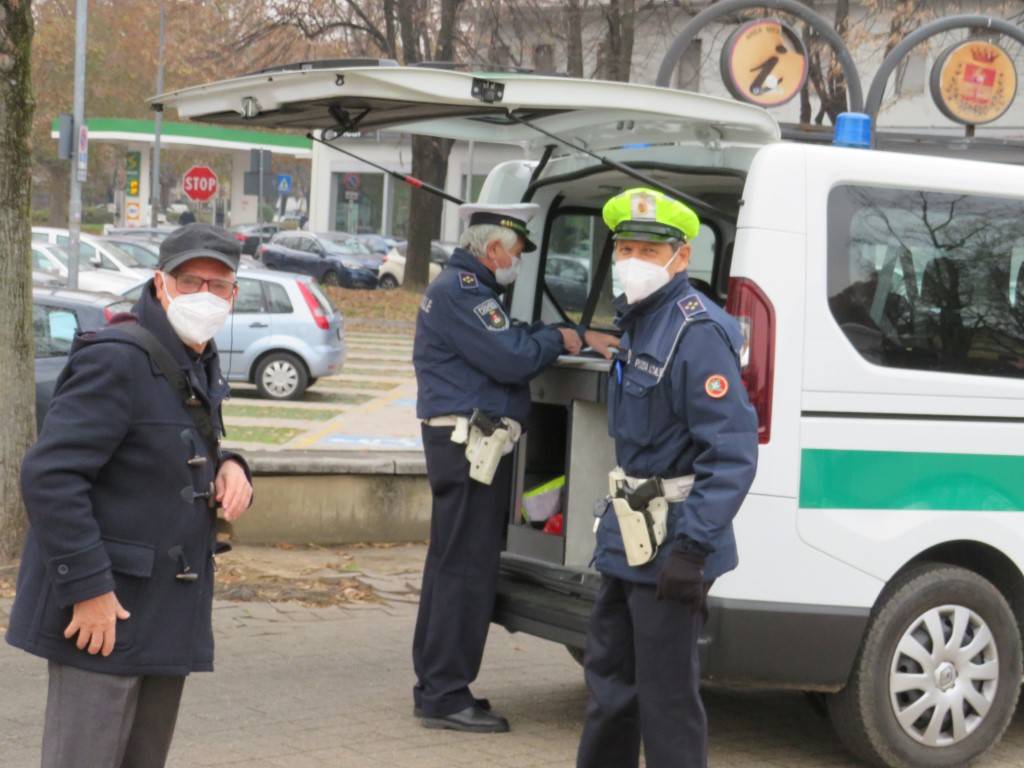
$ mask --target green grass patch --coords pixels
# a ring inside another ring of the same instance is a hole
[[[294,428],[267,427],[236,426],[229,429],[227,437],[230,441],[249,443],[263,443],[277,445],[284,444],[303,432],[303,430]]]
[[[243,418],[284,419],[302,421],[326,421],[343,412],[338,410],[329,410],[294,408],[270,406],[237,406],[232,405],[224,407],[224,414],[229,423],[232,417]]]

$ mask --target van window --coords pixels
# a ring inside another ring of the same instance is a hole
[[[607,231],[596,213],[588,212],[559,213],[554,220],[548,237],[544,279],[548,293],[555,300],[565,316],[579,323],[591,286],[592,276],[597,266]]]
[[[833,317],[858,352],[869,361],[884,366],[948,372],[1017,377],[1024,376],[1024,200],[986,196],[843,185],[832,190],[828,203],[828,298]]]

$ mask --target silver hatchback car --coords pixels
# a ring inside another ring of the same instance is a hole
[[[343,317],[309,276],[243,267],[238,273],[238,296],[230,319],[215,337],[223,369],[231,381],[245,381],[255,384],[261,396],[277,400],[293,400],[301,398],[307,388],[320,377],[339,373],[344,363],[346,354]],[[142,286],[124,295],[134,299],[141,295]]]

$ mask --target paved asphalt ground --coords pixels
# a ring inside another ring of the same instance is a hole
[[[580,670],[560,646],[493,628],[477,690],[512,720],[511,734],[483,736],[424,730],[411,715],[410,643],[415,616],[415,593],[424,547],[414,545],[385,549],[290,551],[244,548],[229,556],[250,569],[250,578],[264,584],[276,577],[302,588],[355,578],[371,590],[368,602],[311,608],[292,602],[216,602],[217,672],[190,678],[169,765],[173,768],[232,766],[287,768],[339,767],[364,768],[569,768],[573,763],[586,697]],[[711,728],[711,767],[716,768],[836,768],[857,766],[832,736],[829,726],[801,694],[745,694],[706,692]],[[0,644],[0,767],[33,768],[37,765],[45,686],[45,663]],[[1001,745],[977,765],[981,768],[1024,766],[1024,708]],[[4,624],[11,600],[0,599],[0,627]],[[223,571],[235,572],[226,560]]]

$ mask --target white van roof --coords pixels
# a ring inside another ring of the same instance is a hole
[[[150,103],[175,108],[181,118],[221,124],[306,131],[332,129],[349,132],[391,129],[456,139],[539,146],[552,141],[509,116],[524,118],[562,137],[586,143],[591,150],[643,143],[658,144],[697,141],[707,144],[761,145],[781,139],[779,124],[765,109],[736,101],[678,90],[636,84],[505,73],[469,73],[428,67],[320,65],[313,63],[253,74],[158,95]]]

